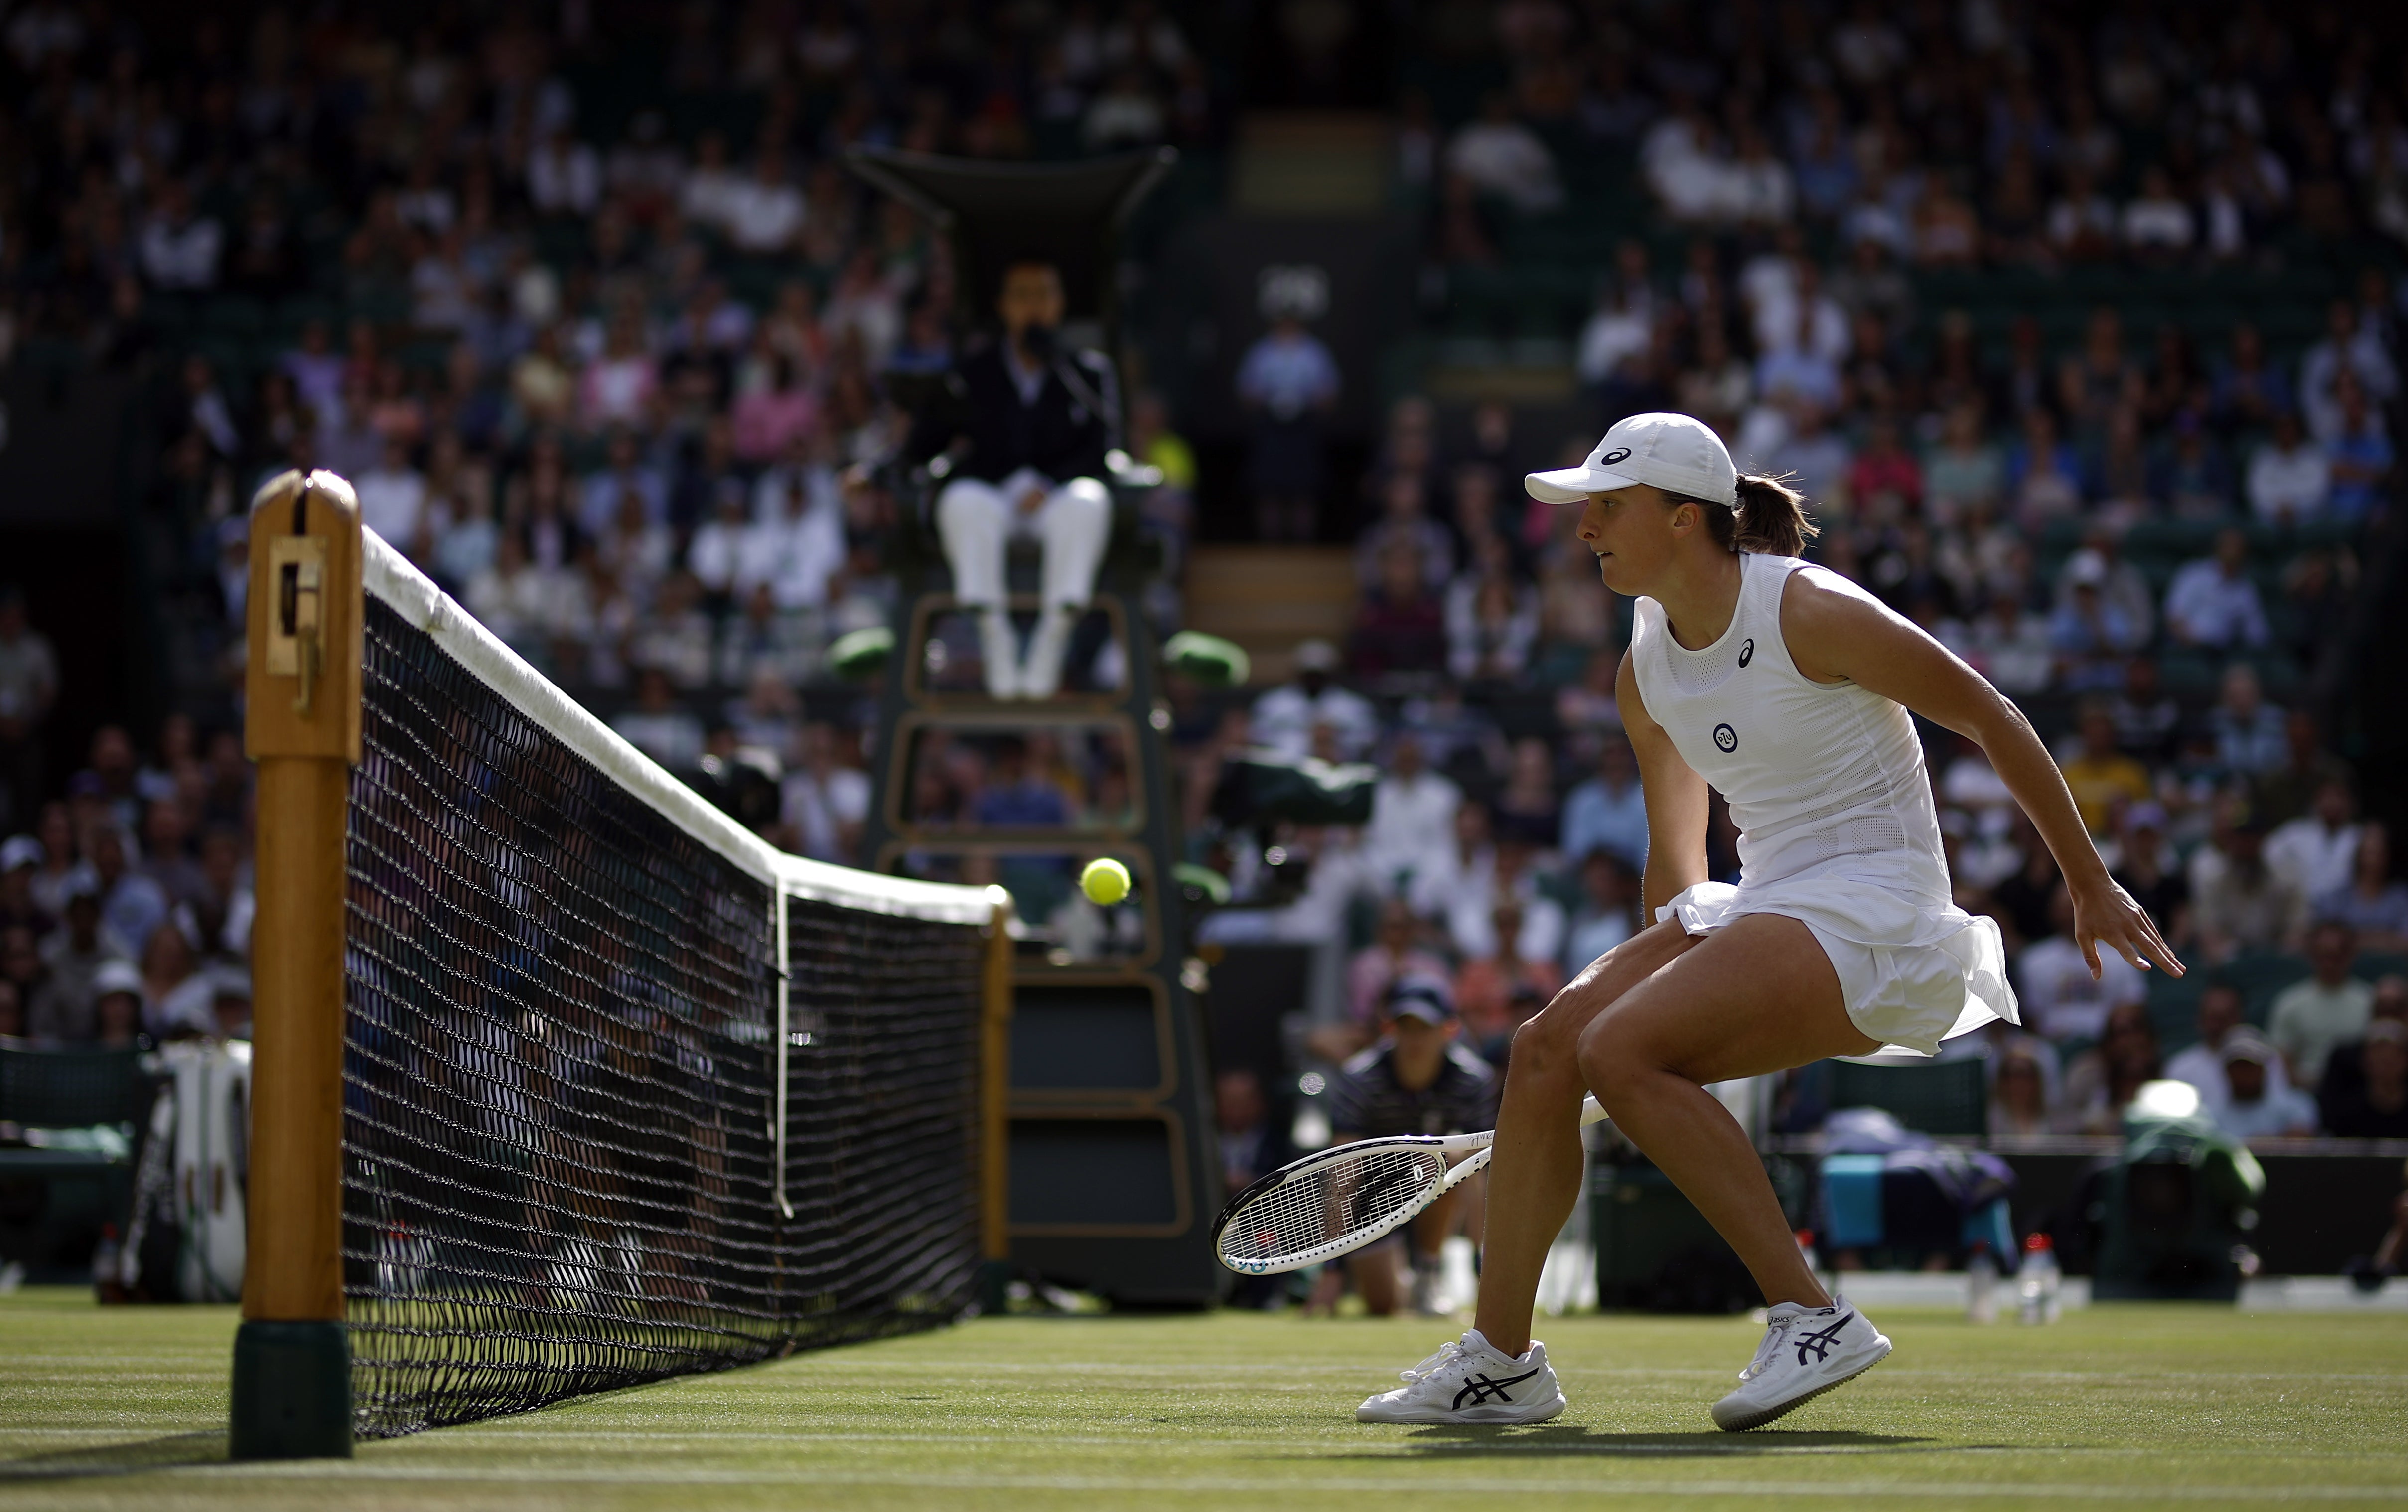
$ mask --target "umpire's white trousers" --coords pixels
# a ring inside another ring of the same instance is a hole
[[[1047,610],[1085,606],[1109,537],[1112,506],[1107,489],[1095,478],[1079,478],[1058,486],[1031,470],[1022,469],[998,485],[973,478],[957,478],[945,486],[937,502],[937,522],[953,577],[955,598],[966,605],[999,609],[1006,604],[1006,551],[1013,536],[1034,537],[1042,543],[1041,601]],[[1033,488],[1046,491],[1043,504],[1023,514],[1016,502]]]

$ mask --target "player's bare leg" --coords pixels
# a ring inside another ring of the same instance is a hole
[[[1577,1060],[1581,1034],[1602,1011],[1698,943],[1675,923],[1662,923],[1642,931],[1590,964],[1542,1010],[1517,1030],[1506,1078],[1487,1195],[1476,1328],[1502,1352],[1518,1355],[1528,1344],[1532,1311],[1545,1257],[1576,1203],[1584,1164],[1578,1109],[1590,1090]]]

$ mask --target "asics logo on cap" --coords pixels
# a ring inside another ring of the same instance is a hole
[[[1601,465],[1612,465],[1626,461],[1630,456],[1630,449],[1627,448],[1618,448],[1602,454],[1598,460]]]

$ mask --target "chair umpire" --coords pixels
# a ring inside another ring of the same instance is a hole
[[[1027,258],[1004,268],[997,305],[1003,337],[965,354],[918,417],[907,450],[942,481],[934,514],[959,602],[978,615],[986,689],[996,699],[1045,699],[1056,692],[1070,632],[1089,599],[1111,531],[1113,501],[1104,482],[1108,452],[1120,444],[1121,408],[1113,367],[1101,352],[1063,349],[1058,334],[1066,305],[1060,270],[1050,262]],[[1033,536],[1043,548],[1039,615],[1024,661],[1010,616],[1005,564],[1010,541]]]

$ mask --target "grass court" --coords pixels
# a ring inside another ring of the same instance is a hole
[[[1889,1362],[1768,1430],[1730,1436],[1712,1429],[1706,1407],[1751,1351],[1760,1331],[1748,1320],[1584,1316],[1548,1319],[1543,1329],[1572,1406],[1540,1428],[1470,1430],[1357,1426],[1350,1409],[1445,1336],[1443,1321],[1303,1320],[1240,1313],[1160,1317],[1006,1318],[577,1401],[531,1415],[359,1446],[353,1461],[229,1465],[223,1432],[234,1308],[98,1308],[82,1291],[35,1289],[0,1300],[0,1506],[10,1508],[1212,1508],[1291,1505],[1312,1511],[1434,1505],[1755,1507],[1776,1502],[1905,1509],[2326,1504],[2408,1506],[2408,1316],[2243,1316],[2206,1305],[2096,1306],[2050,1328],[1971,1327],[1953,1314],[1890,1309],[1879,1319],[1899,1345]]]

